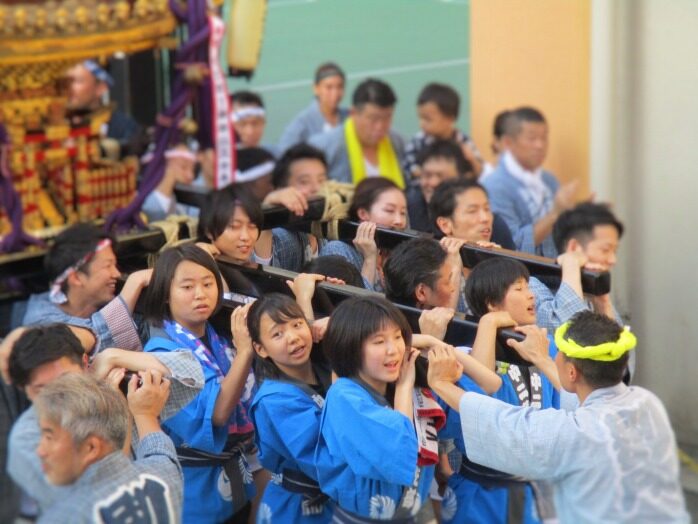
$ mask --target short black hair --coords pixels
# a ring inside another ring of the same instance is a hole
[[[288,186],[288,182],[290,177],[291,165],[298,160],[317,160],[327,167],[327,162],[324,153],[320,150],[306,143],[299,143],[286,150],[279,160],[276,163],[272,176],[272,183],[275,188],[280,188]]]
[[[496,115],[493,124],[493,135],[496,139],[500,139],[504,135],[505,129],[505,125],[507,120],[511,115],[511,110],[503,110]]]
[[[624,226],[615,216],[610,209],[608,205],[599,203],[585,202],[579,204],[572,209],[564,212],[557,219],[553,227],[553,239],[557,250],[561,253],[565,251],[566,246],[570,239],[574,238],[584,244],[592,238],[594,227],[601,225],[610,225],[616,228],[619,238],[623,236]]]
[[[348,285],[363,288],[364,284],[360,271],[351,263],[346,258],[339,255],[326,255],[317,257],[306,263],[302,272],[319,274],[343,280]]]
[[[447,254],[437,240],[426,238],[416,238],[401,243],[392,250],[385,263],[383,269],[386,291],[386,297],[390,300],[406,305],[415,306],[417,302],[415,292],[419,284],[423,284],[433,289],[438,279],[440,270],[446,261]]]
[[[503,120],[503,135],[514,137],[518,135],[521,131],[524,123],[546,123],[545,117],[539,110],[532,107],[524,106],[512,110]]]
[[[264,108],[263,98],[257,93],[251,91],[245,90],[241,90],[233,93],[231,97],[231,102],[240,105],[252,105]]]
[[[323,79],[335,76],[339,76],[345,82],[346,77],[344,72],[340,66],[333,62],[326,62],[317,67],[314,77],[314,83],[316,84],[320,83]]]
[[[326,333],[323,340],[323,347],[336,374],[341,377],[354,377],[358,375],[362,365],[362,349],[364,344],[369,337],[390,323],[394,323],[401,330],[406,349],[410,347],[412,334],[409,324],[400,310],[389,301],[381,297],[353,297],[344,301],[335,309],[330,318]]]
[[[162,252],[157,259],[151,279],[145,294],[143,312],[145,318],[157,327],[162,326],[163,321],[171,318],[169,303],[171,285],[177,268],[182,261],[189,261],[199,265],[213,273],[218,291],[217,302],[212,315],[217,311],[221,304],[223,295],[223,288],[221,275],[213,258],[205,251],[194,244],[190,243],[169,248]]]
[[[459,114],[460,98],[456,90],[449,85],[438,83],[429,83],[423,88],[418,97],[417,105],[420,106],[430,102],[435,104],[443,115],[457,120]]]
[[[370,177],[363,180],[356,186],[348,212],[348,217],[350,220],[359,221],[358,212],[359,209],[369,210],[384,192],[395,189],[402,191],[395,183],[388,179],[383,177]]]
[[[354,90],[352,98],[352,104],[355,109],[360,109],[367,104],[372,104],[385,109],[394,107],[397,102],[397,98],[392,88],[386,83],[378,79],[368,78],[360,83]]]
[[[452,218],[457,206],[457,197],[462,194],[473,189],[481,190],[487,196],[485,188],[475,180],[464,178],[445,180],[436,187],[428,205],[429,216],[435,231],[440,235],[442,234],[436,223],[437,218],[442,217]]]
[[[480,262],[473,267],[466,281],[465,294],[467,304],[474,315],[480,317],[489,312],[488,306],[502,303],[510,286],[523,277],[527,282],[530,277],[529,271],[521,262],[511,259],[500,257],[496,257]]]
[[[33,371],[41,366],[58,360],[64,357],[76,364],[82,365],[85,352],[79,340],[73,333],[66,324],[50,324],[30,328],[18,338],[13,347],[9,359],[9,374],[13,384],[19,387],[23,387],[28,385]]]
[[[222,189],[213,191],[206,196],[206,203],[201,209],[197,230],[197,234],[200,241],[211,242],[216,240],[227,228],[238,206],[242,208],[248,216],[251,222],[261,230],[263,226],[264,215],[260,204],[253,197],[248,189],[240,186],[230,185]]]
[[[563,338],[574,340],[579,346],[594,346],[608,342],[617,342],[624,328],[612,319],[604,315],[585,310],[579,312],[572,317],[570,324]],[[615,361],[599,361],[588,359],[571,358],[562,353],[563,357],[574,364],[588,385],[594,389],[603,388],[613,386],[621,382],[625,373],[629,358],[628,352]]]
[[[69,267],[74,265],[89,253],[95,250],[99,242],[105,239],[110,239],[114,248],[114,240],[112,236],[91,223],[77,223],[61,232],[55,239],[44,259],[44,266],[49,281],[53,281]],[[80,269],[82,271],[89,271],[90,262]],[[64,282],[62,291],[66,291],[68,282]]]
[[[444,159],[453,162],[455,165],[459,176],[475,176],[473,166],[467,159],[463,153],[461,146],[453,140],[448,140],[438,139],[421,149],[417,157],[417,162],[421,167],[428,161],[435,158]]]
[[[247,315],[247,326],[253,343],[261,344],[261,319],[265,313],[276,323],[280,323],[296,319],[303,319],[307,324],[307,320],[302,310],[292,297],[279,293],[268,293],[253,303]],[[285,375],[269,357],[263,358],[255,351],[255,377],[261,382],[264,378],[277,379]]]

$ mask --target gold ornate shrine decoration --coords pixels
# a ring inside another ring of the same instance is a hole
[[[77,61],[88,58],[105,57],[116,52],[131,53],[160,46],[176,26],[176,20],[169,10],[167,0],[68,0],[62,1],[0,0],[0,66],[19,65],[30,63],[63,61],[68,60]]]

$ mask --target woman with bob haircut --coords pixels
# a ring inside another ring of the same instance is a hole
[[[263,229],[264,216],[261,206],[248,189],[243,187],[228,186],[209,194],[206,205],[202,208],[198,226],[197,234],[200,241],[198,245],[215,257],[221,254],[233,259],[237,263],[243,265],[263,264],[299,272],[306,261],[311,260],[313,248],[308,233],[290,231],[283,228]]]
[[[145,299],[145,315],[151,326],[150,339],[144,349],[149,352],[191,351],[204,369],[205,386],[197,397],[173,417],[163,421],[163,429],[174,441],[186,484],[183,508],[183,521],[189,523],[216,523],[225,521],[243,508],[247,508],[256,490],[252,472],[255,465],[254,428],[247,412],[254,387],[254,376],[251,370],[253,350],[246,338],[240,335],[245,331],[246,307],[239,307],[230,315],[234,347],[214,329],[208,320],[219,309],[222,298],[222,281],[214,260],[199,247],[191,244],[170,248],[163,252],[157,261]]]
[[[361,273],[367,288],[379,291],[383,290],[382,266],[387,253],[377,248],[375,241],[376,226],[403,231],[407,228],[407,202],[404,192],[390,180],[382,177],[366,178],[357,185],[348,214],[349,219],[361,223],[352,242],[340,240],[327,242],[320,250],[320,255],[339,255],[351,262]]]
[[[255,368],[260,387],[249,410],[256,428],[256,441],[260,451],[259,458],[263,466],[275,475],[266,488],[259,508],[258,519],[264,522],[285,522],[322,523],[331,521],[332,512],[319,488],[314,456],[324,398],[331,381],[331,373],[327,362],[317,346],[313,346],[313,338],[310,327],[301,307],[291,297],[277,293],[271,293],[253,303],[247,315],[247,324],[252,345],[255,351]]]

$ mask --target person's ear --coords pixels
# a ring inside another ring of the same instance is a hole
[[[419,283],[416,287],[414,292],[415,298],[417,303],[424,305],[428,303],[430,289],[427,285],[423,283]]]
[[[447,217],[436,217],[436,224],[440,231],[446,236],[451,236],[453,233],[453,223],[451,219]]]
[[[82,287],[83,285],[82,279],[81,279],[80,275],[80,271],[74,271],[69,274],[67,279],[66,280],[67,283],[69,288]]]
[[[82,443],[80,446],[81,458],[81,464],[83,468],[83,471],[90,465],[96,462],[114,450],[109,450],[107,442],[95,435],[89,435]]]
[[[368,221],[370,216],[370,215],[369,211],[363,208],[359,208],[357,211],[357,215],[360,220],[363,221]]]
[[[492,312],[501,311],[501,307],[499,305],[492,303],[494,302],[487,301],[486,304],[488,312]]]
[[[566,249],[565,252],[571,252],[575,251],[579,248],[583,248],[583,247],[579,242],[578,240],[574,238],[570,238],[567,243]]]
[[[269,356],[268,352],[266,350],[261,344],[254,342],[253,343],[253,348],[257,354],[258,355],[262,358],[268,358]]]

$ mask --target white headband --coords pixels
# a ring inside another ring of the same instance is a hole
[[[184,149],[172,149],[167,151],[166,151],[164,155],[166,159],[185,159],[194,162],[196,161],[196,157],[194,153],[188,150]]]
[[[232,112],[231,117],[232,122],[238,122],[247,118],[256,117],[265,117],[266,113],[264,107],[254,106],[247,106]]]
[[[244,183],[256,180],[272,172],[275,166],[274,161],[268,161],[243,171],[236,170],[235,175],[235,183]]]

